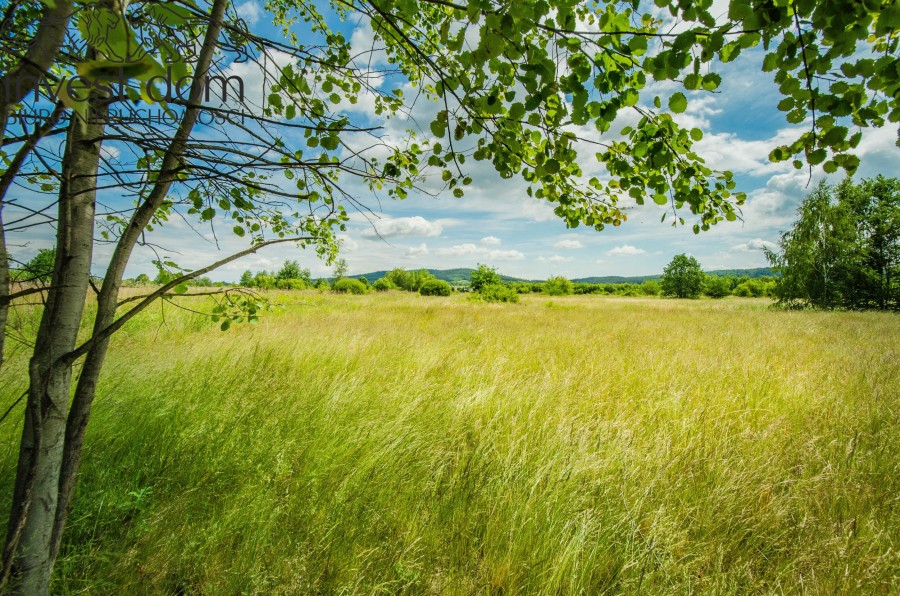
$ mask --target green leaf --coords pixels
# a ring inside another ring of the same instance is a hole
[[[670,110],[675,113],[682,113],[686,110],[688,102],[684,94],[680,92],[677,92],[669,98],[668,105]]]
[[[177,294],[183,294],[187,293],[188,289],[188,287],[187,283],[180,283],[173,288],[173,292]]]
[[[702,82],[703,89],[707,91],[713,91],[718,88],[721,82],[721,76],[716,73],[709,73],[703,77]]]

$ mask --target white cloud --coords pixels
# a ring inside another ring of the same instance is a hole
[[[525,255],[519,251],[515,250],[490,250],[471,243],[466,243],[444,248],[439,248],[434,253],[440,256],[448,256],[461,257],[466,256],[482,258],[491,261],[514,260],[521,260],[525,259]]]
[[[626,245],[619,246],[612,249],[607,252],[607,255],[612,256],[633,256],[645,254],[646,252],[645,250],[635,247],[631,245],[625,244]]]
[[[481,239],[480,243],[485,246],[498,246],[501,244],[501,240],[494,236],[488,236]]]
[[[571,239],[564,239],[557,242],[553,245],[555,248],[562,249],[576,249],[583,248],[583,244],[579,240]]]
[[[478,254],[480,251],[479,247],[474,244],[467,243],[452,246],[448,248],[440,248],[435,251],[436,254],[440,256],[469,256]]]
[[[381,219],[374,222],[372,227],[363,231],[362,236],[368,238],[385,238],[401,236],[421,236],[430,237],[439,236],[443,230],[443,226],[437,222],[431,222],[420,216],[409,217]]]
[[[487,260],[492,261],[517,260],[525,260],[525,255],[519,251],[515,250],[492,250],[487,252],[484,256]]]
[[[732,246],[731,250],[739,252],[749,252],[766,248],[773,250],[777,247],[776,243],[759,238],[755,238],[747,242]]]
[[[246,2],[237,6],[236,11],[240,18],[247,22],[248,25],[253,25],[259,22],[262,12],[260,6],[252,0]]]
[[[406,250],[405,256],[410,257],[416,257],[425,256],[429,254],[429,250],[426,243],[423,243],[418,246],[410,247]]]
[[[573,257],[568,256],[556,255],[552,255],[548,257],[542,256],[537,259],[542,262],[556,263],[569,262],[573,260]]]

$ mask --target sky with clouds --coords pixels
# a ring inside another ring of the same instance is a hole
[[[733,63],[717,66],[724,82],[716,93],[689,92],[689,109],[677,118],[682,125],[700,128],[705,136],[694,148],[712,168],[733,170],[739,189],[748,197],[737,222],[724,222],[696,236],[689,228],[694,219],[685,213],[689,225],[675,228],[660,219],[663,207],[631,204],[626,224],[600,232],[590,229],[567,229],[548,202],[526,197],[524,180],[501,180],[488,164],[469,161],[465,167],[474,180],[461,199],[446,193],[435,196],[413,194],[401,202],[377,196],[361,185],[351,186],[371,212],[352,213],[341,250],[352,275],[396,267],[445,269],[487,263],[507,275],[537,279],[559,274],[572,277],[657,274],[675,254],[686,252],[696,257],[706,269],[758,267],[767,265],[761,249],[774,246],[781,232],[791,225],[797,204],[825,175],[819,170],[794,170],[790,163],[771,164],[766,157],[774,147],[797,136],[803,125],[789,126],[775,107],[779,97],[771,74],[760,72],[761,51],[748,51]],[[200,267],[246,246],[246,239],[226,238],[191,228],[179,218],[173,218],[153,236],[182,267]],[[213,273],[212,278],[233,281],[245,270],[277,269],[287,259],[297,259],[316,275],[328,275],[330,269],[310,251],[284,245],[265,249]],[[862,163],[856,179],[882,174],[895,176],[900,157],[895,129],[866,130],[858,151]],[[408,122],[401,120],[384,123],[375,114],[372,99],[364,97],[355,105],[343,106],[354,118],[384,126],[384,138],[401,139]],[[33,229],[11,239],[13,254],[23,259],[49,244],[52,230]],[[341,25],[357,49],[364,52],[372,47],[372,31],[364,21]],[[267,18],[259,3],[241,2],[237,9],[253,31],[266,28]],[[126,275],[155,274],[152,250],[138,250]],[[417,103],[411,116],[424,123],[439,109],[435,104]],[[245,80],[249,94],[253,92],[253,65],[232,66]],[[641,98],[674,91],[673,83],[655,83]],[[588,176],[604,171],[588,150],[584,167]],[[112,248],[100,244],[96,258],[100,271]],[[836,183],[841,177],[834,175],[826,179]],[[119,151],[113,144],[104,151]],[[592,129],[583,134],[598,136]]]

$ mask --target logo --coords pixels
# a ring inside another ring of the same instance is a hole
[[[65,54],[78,58],[74,73],[60,78],[24,76],[6,80],[7,87],[18,86],[17,92],[34,88],[34,107],[41,101],[62,102],[80,117],[86,117],[87,100],[93,95],[105,97],[112,103],[124,103],[128,109],[111,110],[110,117],[121,117],[125,113],[144,120],[153,117],[155,111],[175,119],[172,108],[138,109],[139,104],[179,104],[187,101],[195,79],[192,66],[197,60],[206,26],[203,16],[175,3],[147,3],[138,5],[127,15],[123,12],[100,7],[87,7],[78,11],[71,20],[79,32],[69,36]],[[235,102],[243,107],[245,95],[244,82],[239,76],[218,71],[205,75],[201,102],[225,105]],[[230,22],[218,46],[219,50],[233,57],[230,63],[245,63],[250,57],[247,50],[248,28],[243,20]],[[10,116],[13,121],[29,120],[41,121],[49,110],[22,110]]]

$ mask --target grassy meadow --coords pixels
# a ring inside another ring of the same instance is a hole
[[[480,594],[485,593],[811,593],[898,593],[900,581],[900,317],[881,313],[791,312],[771,310],[767,299],[675,300],[629,298],[525,296],[519,305],[474,303],[463,296],[429,298],[397,293],[342,297],[311,291],[278,295],[285,307],[266,314],[258,325],[234,325],[227,333],[200,316],[169,308],[149,310],[115,337],[85,445],[85,462],[52,590],[59,593],[277,594],[336,593]],[[22,408],[0,425],[0,514],[7,515]],[[2,410],[24,390],[24,351],[14,348],[0,380]]]

